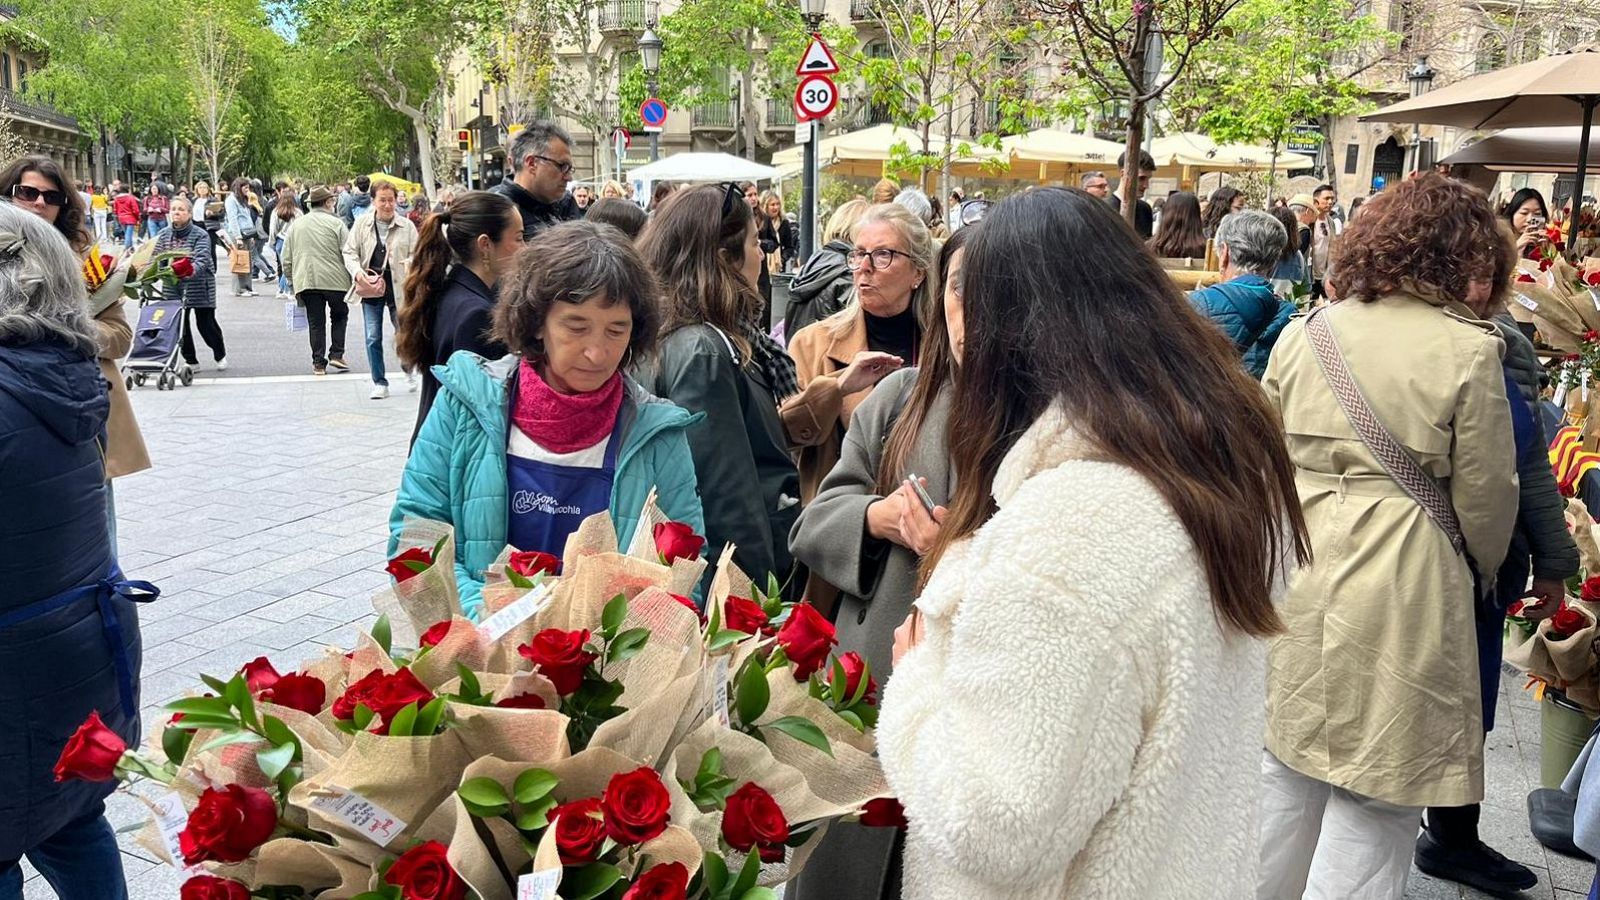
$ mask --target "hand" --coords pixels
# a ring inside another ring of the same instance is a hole
[[[922,637],[921,616],[920,610],[913,607],[912,611],[894,633],[894,642],[892,654],[893,665],[898,666],[903,658],[909,651],[920,643]]]
[[[897,490],[888,496],[869,505],[867,509],[866,527],[869,534],[876,539],[889,541],[897,545],[909,548],[900,530],[901,514],[907,500],[901,491]]]
[[[1520,615],[1530,621],[1537,622],[1554,616],[1565,598],[1565,587],[1561,580],[1534,578]]]
[[[899,526],[899,531],[906,541],[903,545],[921,557],[926,556],[933,548],[938,539],[943,521],[947,514],[946,507],[935,506],[931,513],[925,508],[908,480],[895,492],[904,498]],[[923,482],[925,488],[925,479],[918,479]]]
[[[1526,248],[1530,246],[1536,245],[1543,241],[1545,236],[1542,231],[1533,230],[1531,231],[1525,231],[1518,239],[1516,243],[1516,250],[1520,253]]]
[[[837,377],[841,393],[847,395],[873,387],[885,377],[903,366],[904,362],[901,358],[887,353],[875,351],[859,351],[852,361]]]

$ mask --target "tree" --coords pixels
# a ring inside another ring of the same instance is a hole
[[[238,125],[239,85],[248,61],[248,54],[242,34],[228,19],[235,10],[227,9],[225,0],[202,0],[191,8],[193,14],[188,27],[179,32],[177,64],[185,73],[195,112],[195,141],[208,166],[209,176],[213,184],[222,184],[226,176],[225,165],[233,166],[242,138]]]
[[[274,73],[277,83],[273,88],[286,118],[274,143],[285,169],[319,182],[330,183],[348,179],[353,174],[381,169],[398,154],[410,129],[409,121],[398,113],[372,101],[348,67],[317,50],[298,46],[287,50],[281,67]]]

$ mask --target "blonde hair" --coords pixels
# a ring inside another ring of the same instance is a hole
[[[606,181],[601,188],[599,196],[602,198],[625,198],[625,192],[621,183],[614,179]]]
[[[765,221],[770,218],[767,213],[767,206],[771,200],[777,200],[779,204],[781,219],[783,212],[783,201],[781,195],[775,189],[770,189],[761,193],[759,200],[760,206],[758,213],[758,220]]]
[[[827,221],[821,238],[824,244],[837,240],[849,240],[853,234],[854,229],[869,205],[865,199],[857,198],[846,202],[836,209]]]
[[[920,328],[932,312],[940,280],[937,272],[935,244],[927,224],[906,208],[897,204],[891,203],[868,206],[853,227],[853,232],[868,224],[885,223],[894,228],[905,248],[904,252],[912,266],[925,273],[921,283],[913,289],[910,302]],[[856,292],[852,289],[845,307],[823,321],[823,326],[833,336],[838,337],[851,330],[863,312]]]
[[[886,177],[879,180],[874,186],[871,197],[873,204],[891,203],[901,190],[900,186],[893,180]]]

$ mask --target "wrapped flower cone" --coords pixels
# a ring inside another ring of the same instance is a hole
[[[1548,682],[1559,682],[1560,677],[1549,654],[1544,641],[1539,635],[1537,624],[1509,617],[1503,631],[1503,661],[1531,677]]]
[[[497,757],[520,765],[546,765],[568,756],[567,717],[554,709],[507,709],[451,703],[449,707],[456,723],[455,728],[469,758]]]
[[[1554,630],[1554,619],[1547,619],[1539,624],[1538,637],[1544,645],[1558,676],[1563,683],[1575,682],[1594,672],[1596,661],[1593,643],[1600,630],[1597,626],[1595,614],[1573,602],[1569,607],[1581,614],[1587,624],[1565,637],[1558,636]]]
[[[1595,532],[1596,524],[1582,501],[1576,498],[1568,498],[1564,515],[1569,529],[1580,552],[1580,565],[1584,572],[1600,572],[1600,545],[1597,541]]]
[[[367,889],[372,873],[370,866],[343,854],[335,847],[296,839],[281,838],[267,842],[252,859],[222,871],[226,876],[242,882],[252,889],[290,885],[302,887],[311,893],[327,889],[316,896],[332,900],[345,900]]]
[[[400,646],[416,647],[421,634],[432,624],[464,615],[456,580],[454,531],[451,525],[430,520],[406,519],[398,543],[400,549],[421,548],[433,554],[433,563],[429,568],[375,595],[372,602],[375,609],[390,618],[395,642]]]
[[[300,783],[290,792],[290,803],[305,812],[313,828],[340,837],[368,841],[384,848],[404,847],[428,813],[444,801],[459,783],[459,776],[468,761],[459,737],[452,729],[427,737],[393,737],[364,732],[357,734],[349,749],[325,771]],[[381,819],[398,828],[390,840],[372,840],[370,828],[359,827],[326,806],[344,795],[354,795],[378,808]]]
[[[476,672],[485,670],[493,648],[483,638],[476,625],[463,616],[457,615],[449,619],[450,626],[438,644],[420,652],[409,667],[421,682],[433,689],[457,676],[459,665]]]

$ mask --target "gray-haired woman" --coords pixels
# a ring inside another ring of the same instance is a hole
[[[1216,230],[1215,239],[1224,282],[1193,292],[1190,298],[1196,309],[1223,329],[1243,356],[1246,368],[1258,379],[1264,374],[1273,345],[1296,311],[1295,305],[1279,297],[1269,279],[1277,267],[1288,237],[1279,221],[1267,213],[1251,210],[1242,210],[1224,217]]]
[[[155,253],[174,251],[187,252],[194,264],[194,274],[173,284],[163,286],[163,297],[167,300],[178,300],[184,305],[186,317],[182,331],[181,352],[186,365],[192,368],[199,364],[193,334],[196,329],[212,353],[218,370],[226,370],[228,366],[223,333],[216,319],[215,256],[210,251],[210,239],[204,227],[192,221],[192,209],[188,201],[178,198],[171,202],[171,224],[160,232],[155,241]]]
[[[22,896],[21,856],[26,855],[61,898],[127,898],[117,838],[104,817],[104,800],[115,785],[72,779],[70,760],[57,763],[77,727],[97,711],[104,726],[130,745],[139,739],[140,635],[134,600],[153,598],[153,587],[125,582],[110,548],[103,446],[110,403],[95,359],[99,346],[77,257],[49,222],[9,204],[0,204],[0,460],[0,493],[7,511],[0,521],[0,677],[9,688],[0,699],[5,728],[0,739],[0,896]]]

